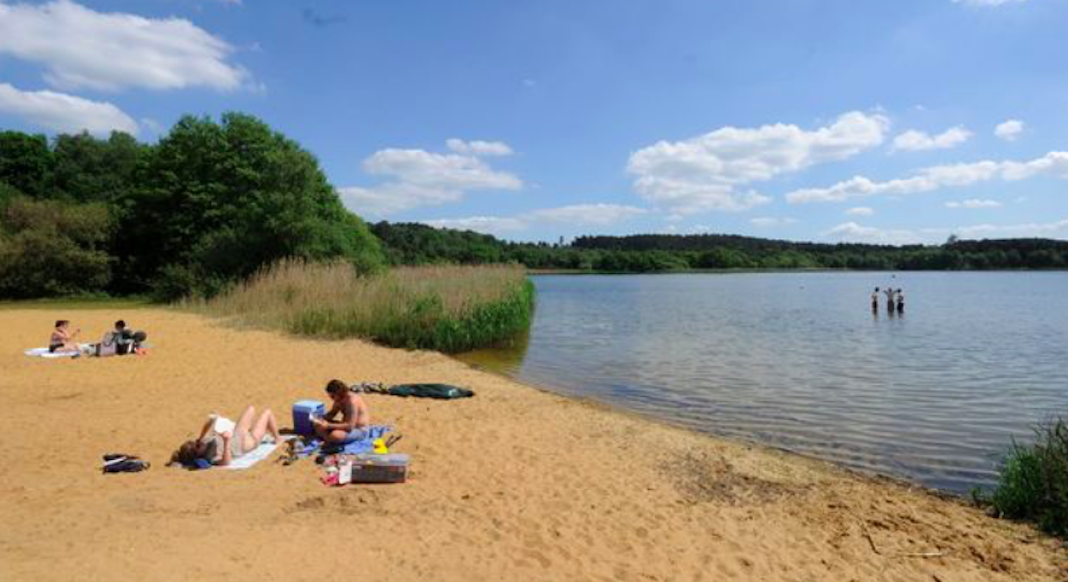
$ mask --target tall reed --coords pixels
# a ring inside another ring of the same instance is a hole
[[[1057,417],[1035,428],[1035,441],[1028,445],[1015,444],[1007,457],[1001,472],[998,485],[989,500],[998,513],[1009,518],[1035,521],[1040,528],[1050,533],[1063,536],[1068,534],[1068,422]]]
[[[208,301],[186,301],[187,306],[218,316],[233,316],[257,326],[278,328],[302,335],[336,338],[361,337],[391,346],[457,352],[485,346],[506,339],[529,327],[534,305],[533,287],[521,266],[450,266],[400,267],[383,274],[360,277],[346,262],[319,264],[293,260],[284,260],[262,271],[245,282]]]

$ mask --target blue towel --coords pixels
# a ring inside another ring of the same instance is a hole
[[[343,444],[340,449],[335,452],[342,454],[359,454],[371,452],[373,449],[373,441],[379,438],[383,438],[385,434],[390,433],[393,427],[386,425],[373,425],[366,429],[366,437]],[[305,458],[321,451],[323,444],[321,440],[316,438],[308,442],[306,446],[296,454],[300,458]]]

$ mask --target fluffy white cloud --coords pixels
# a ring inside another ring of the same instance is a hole
[[[1024,130],[1024,124],[1021,120],[1010,119],[996,126],[993,134],[997,137],[1007,141],[1014,141],[1021,135]]]
[[[955,233],[962,238],[1068,238],[1068,219],[1045,223],[1027,223],[1011,225],[1002,225],[984,224],[954,229]]]
[[[746,188],[748,184],[769,180],[784,173],[799,171],[815,164],[846,159],[882,143],[890,122],[883,116],[853,111],[842,115],[832,124],[809,132],[795,125],[779,124],[750,128],[725,127],[691,139],[675,142],[662,141],[634,152],[629,158],[627,171],[635,177],[634,188],[641,197],[680,216],[711,210],[743,210],[768,202],[769,198]]]
[[[424,221],[429,225],[440,228],[449,228],[474,231],[488,234],[503,235],[551,226],[586,227],[603,227],[624,222],[646,213],[646,209],[631,206],[597,203],[599,204],[583,204],[536,210],[509,217],[481,216],[453,219],[443,219]]]
[[[797,190],[787,194],[786,198],[789,203],[835,202],[878,195],[902,195],[928,192],[947,187],[958,187],[998,179],[1006,181],[1020,180],[1039,175],[1047,175],[1068,180],[1068,152],[1054,151],[1044,156],[1027,162],[1001,161],[990,161],[929,167],[920,171],[916,176],[880,182],[876,182],[860,175],[825,188],[813,188]]]
[[[917,234],[909,230],[883,229],[873,227],[863,226],[855,222],[848,222],[837,225],[821,234],[826,237],[841,241],[864,242],[880,244],[907,244],[920,242],[917,238]]]
[[[467,192],[482,190],[520,190],[523,186],[522,180],[509,173],[495,170],[477,155],[470,153],[437,153],[416,149],[398,149],[390,148],[375,153],[363,161],[362,168],[368,174],[387,178],[387,182],[371,187],[340,187],[339,192],[346,205],[360,213],[378,217],[418,207],[439,205],[461,200]],[[475,143],[489,144],[491,142],[465,142],[450,139],[450,146],[461,144],[468,146]],[[495,142],[496,153],[483,155],[501,155],[501,148],[510,150],[506,144]]]
[[[136,121],[111,103],[94,101],[51,91],[22,91],[6,83],[0,83],[0,111],[14,116],[33,124],[55,132],[68,133],[77,133],[84,130],[97,135],[105,135],[115,130],[137,135],[138,125]]]
[[[467,155],[486,156],[505,156],[513,154],[513,150],[506,144],[502,142],[476,141],[466,141],[459,139],[453,138],[446,141],[447,147],[454,152]]]
[[[769,228],[785,226],[795,224],[798,220],[788,217],[759,217],[749,220],[750,224],[759,228]]]
[[[175,89],[199,85],[226,91],[240,87],[249,77],[245,70],[228,62],[233,47],[183,18],[151,19],[131,14],[97,12],[69,0],[55,0],[45,4],[11,4],[0,2],[0,53],[45,65],[48,70],[44,79],[54,86],[67,89],[84,88],[112,91],[127,87],[140,87],[152,89]]]
[[[875,212],[872,208],[868,207],[854,207],[845,211],[845,214],[851,216],[872,216]]]
[[[1003,207],[1002,203],[995,200],[973,199],[968,199],[961,201],[950,201],[945,203],[945,207],[953,209],[973,209],[994,208]]]
[[[938,149],[949,149],[957,146],[967,141],[972,136],[971,132],[960,125],[949,129],[939,135],[931,136],[924,132],[916,130],[908,130],[895,137],[892,146],[892,151],[920,151]]]

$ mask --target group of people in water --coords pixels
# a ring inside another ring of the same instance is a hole
[[[125,320],[117,320],[114,325],[114,329],[105,333],[100,343],[92,345],[92,352],[96,355],[124,355],[138,353],[141,348],[141,344],[147,339],[147,335],[140,331],[135,332],[128,329]],[[81,353],[82,349],[76,341],[81,332],[80,328],[71,330],[70,320],[57,320],[49,340],[48,349],[51,354],[60,351],[71,351]]]
[[[905,300],[903,290],[900,288],[895,289],[890,286],[882,290],[886,297],[887,312],[893,314],[895,311],[900,314],[904,314]],[[871,295],[871,308],[873,313],[877,313],[879,308],[879,303],[880,287],[875,287]]]
[[[236,422],[217,415],[211,415],[202,427],[198,439],[186,441],[172,454],[171,463],[189,467],[197,465],[198,461],[207,465],[227,465],[255,449],[267,437],[279,444],[282,440],[276,417],[270,409],[265,410],[257,416],[254,406],[248,406]],[[331,408],[323,417],[313,419],[312,423],[316,436],[326,443],[344,444],[365,438],[371,421],[367,405],[359,394],[340,380],[334,379],[327,383],[325,390],[332,402]],[[335,420],[338,415],[342,416],[339,422]]]

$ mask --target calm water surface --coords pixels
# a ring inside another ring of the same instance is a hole
[[[705,274],[630,276],[537,276],[538,308],[530,336],[513,348],[476,352],[463,358],[562,393],[591,397],[678,422],[702,431],[774,445],[859,468],[900,476],[934,487],[960,492],[993,483],[997,462],[1013,438],[1028,439],[1032,423],[1068,410],[1068,273],[996,273],[845,273]],[[904,316],[871,313],[869,295],[874,286],[904,287],[907,303]]]

